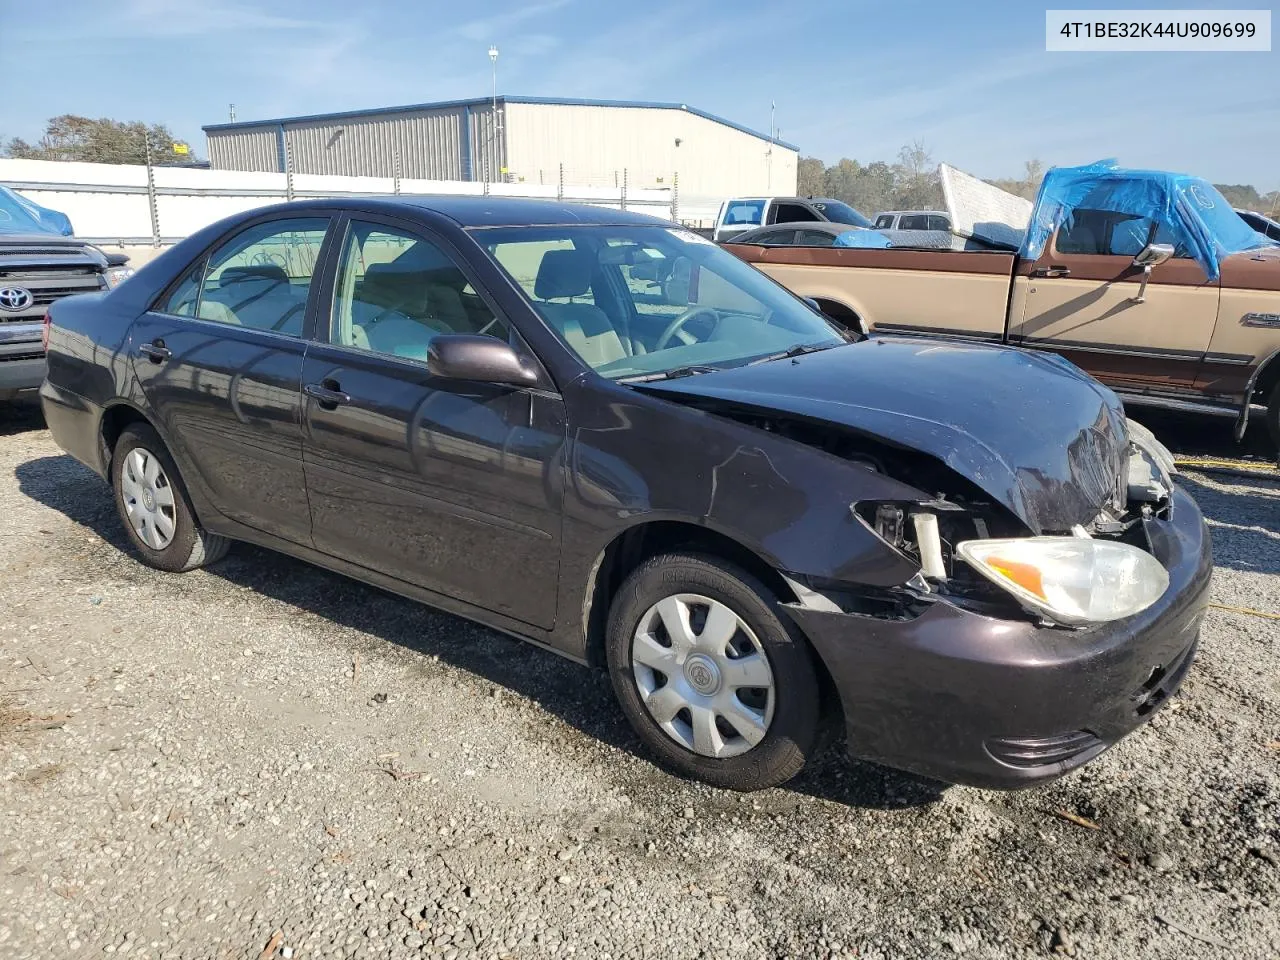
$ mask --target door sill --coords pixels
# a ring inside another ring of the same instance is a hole
[[[1131,393],[1118,389],[1116,391],[1123,403],[1165,409],[1174,411],[1208,415],[1236,419],[1240,414],[1240,404],[1219,404],[1208,401],[1197,401],[1146,394]]]

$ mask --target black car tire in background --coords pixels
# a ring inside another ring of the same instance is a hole
[[[1277,383],[1273,389],[1269,398],[1266,414],[1266,424],[1274,451],[1280,457],[1280,383]]]
[[[115,502],[124,529],[140,559],[149,566],[169,572],[185,572],[215,562],[225,556],[231,543],[229,539],[206,531],[199,526],[177,467],[159,435],[149,424],[133,424],[125,429],[117,440],[111,462],[111,479]],[[130,509],[163,513],[172,531],[167,540],[158,546],[147,543],[136,528]],[[148,467],[156,469],[153,483],[146,483],[152,502],[144,503],[129,494],[140,478],[136,473],[149,472]],[[142,471],[134,470],[140,460],[145,465]]]
[[[613,599],[607,628],[606,651],[612,684],[626,717],[645,744],[664,764],[679,773],[719,787],[742,791],[758,790],[780,784],[795,776],[813,753],[820,724],[820,691],[812,655],[805,641],[795,631],[773,592],[752,575],[715,557],[693,554],[666,554],[646,561],[626,579]],[[728,607],[746,629],[735,635],[739,643],[751,645],[765,657],[772,676],[773,710],[766,734],[758,743],[735,756],[717,758],[701,755],[676,741],[651,715],[641,694],[633,659],[633,645],[639,627],[660,601],[677,596],[702,598]]]

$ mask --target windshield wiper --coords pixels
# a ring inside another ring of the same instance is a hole
[[[821,351],[839,345],[834,343],[824,342],[822,343],[798,344],[785,351],[768,355],[751,361],[746,365],[753,365],[778,360],[798,357],[807,354]]]
[[[687,365],[656,373],[637,375],[619,378],[617,382],[624,383],[639,383],[680,378],[705,373],[714,372],[721,368],[705,365]]]

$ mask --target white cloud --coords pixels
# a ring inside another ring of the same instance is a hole
[[[109,33],[127,36],[198,36],[235,31],[285,31],[322,29],[326,26],[323,22],[280,16],[222,0],[203,0],[194,4],[183,0],[128,0],[117,9],[112,10],[102,25]]]
[[[508,9],[486,17],[472,19],[452,29],[454,33],[466,39],[476,42],[496,43],[500,40],[506,40],[516,27],[566,6],[572,0],[543,0],[543,2],[528,4]]]

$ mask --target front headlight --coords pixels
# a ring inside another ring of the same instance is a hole
[[[106,276],[109,288],[115,288],[126,279],[134,275],[135,269],[128,267],[110,267],[106,272]]]
[[[971,540],[959,544],[955,552],[988,580],[1012,594],[1025,606],[1064,626],[1117,620],[1137,613],[1152,605],[1168,587],[1168,573],[1154,557],[1133,546],[1116,542],[1074,537],[1035,537],[1016,539]]]

